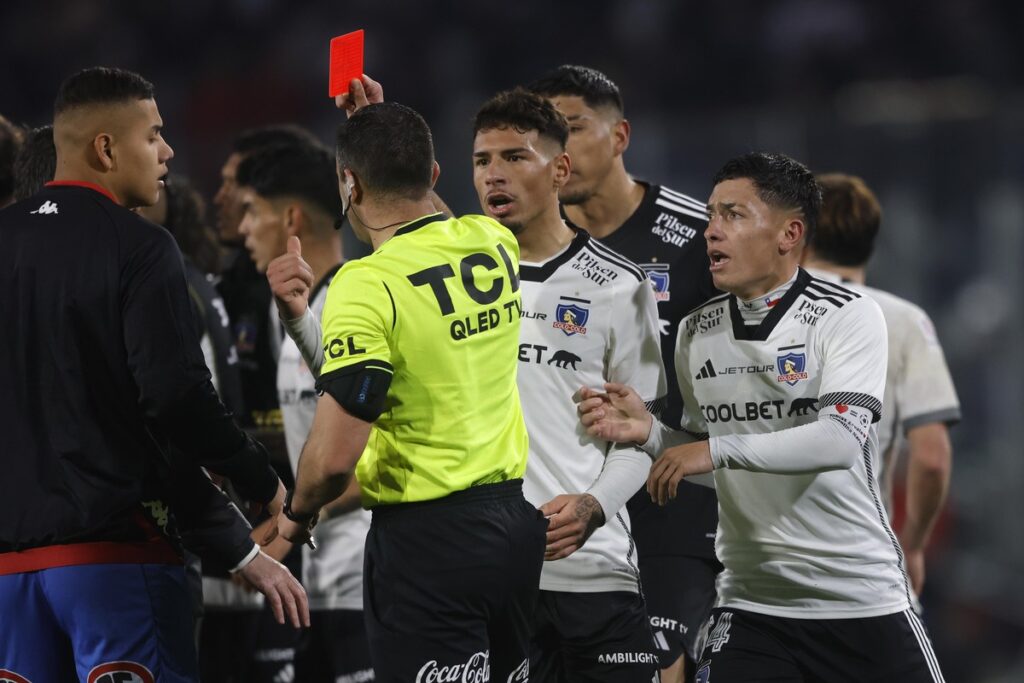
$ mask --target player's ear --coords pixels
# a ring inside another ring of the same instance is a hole
[[[297,203],[290,203],[284,207],[283,226],[285,231],[288,236],[300,236],[300,230],[305,228],[308,222],[308,218],[305,213],[301,205]]]
[[[571,159],[567,152],[563,152],[554,158],[553,163],[555,173],[554,176],[554,184],[556,188],[560,189],[567,183],[571,173]]]
[[[630,124],[627,119],[621,117],[614,125],[612,131],[612,138],[613,150],[615,155],[621,155],[625,152],[629,145],[631,130]]]
[[[101,169],[105,171],[112,171],[116,165],[115,155],[113,148],[114,141],[112,135],[105,133],[99,133],[93,140],[93,150],[96,155],[97,161]]]
[[[430,186],[432,190],[433,189],[437,181],[440,174],[440,167],[437,161],[435,160],[432,165]]]
[[[798,216],[791,216],[786,221],[779,242],[779,250],[780,254],[788,254],[796,250],[798,255],[803,245],[803,240],[806,228],[803,219]]]

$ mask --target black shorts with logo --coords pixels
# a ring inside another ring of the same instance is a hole
[[[511,683],[529,680],[529,645],[544,553],[547,519],[523,498],[521,479],[507,482],[477,486],[434,501],[375,507],[366,545],[364,568],[364,612],[376,683],[439,683],[446,680],[476,683],[491,680]]]
[[[533,646],[531,650],[531,680],[543,683],[645,683],[658,680],[658,661],[643,599],[640,595],[629,592],[580,593],[541,591],[537,606]]]
[[[705,647],[696,672],[696,683],[722,683],[754,681],[795,682],[811,681],[827,683],[874,681],[890,681],[902,683],[943,683],[943,677],[924,626],[912,610],[871,618],[831,619],[797,619],[771,616],[729,608],[715,608],[709,621]]]
[[[639,567],[645,599],[661,667],[668,668],[684,655],[691,664],[699,659],[701,645],[700,638],[701,628],[711,612],[716,600],[715,580],[723,565],[713,558],[681,556],[646,556],[640,553]]]

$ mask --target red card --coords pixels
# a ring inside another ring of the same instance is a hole
[[[329,96],[333,98],[340,94],[348,92],[351,80],[361,78],[363,71],[364,30],[358,30],[347,34],[333,38],[330,43]]]

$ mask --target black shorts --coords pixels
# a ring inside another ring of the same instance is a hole
[[[685,654],[689,662],[696,662],[700,654],[699,636],[703,625],[710,613],[716,599],[715,580],[722,567],[718,560],[683,556],[664,556],[648,557],[640,553],[639,568],[644,595],[661,667],[668,668]]]
[[[658,662],[643,600],[638,594],[626,592],[578,593],[541,591],[537,606],[534,638],[531,650],[531,680],[543,683],[580,682],[621,683],[644,683],[657,680]]]
[[[295,681],[303,683],[335,683],[340,680],[349,683],[363,683],[376,680],[369,653],[363,612],[359,610],[339,610],[311,610],[311,628],[305,632],[295,657]]]
[[[477,683],[487,680],[516,682],[529,680],[529,644],[543,558],[547,520],[523,498],[521,480],[472,487],[435,501],[375,507],[366,543],[364,566],[364,613],[376,683],[463,681]]]
[[[902,683],[940,683],[944,680],[924,626],[912,610],[871,618],[815,620],[775,617],[729,608],[715,608],[709,621],[707,640],[696,674],[697,683],[724,683],[755,680],[785,682],[821,681],[828,682],[892,681]]]

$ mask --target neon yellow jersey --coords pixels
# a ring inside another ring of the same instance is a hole
[[[330,284],[322,318],[325,359],[321,379],[371,366],[394,373],[381,416],[376,420],[356,470],[366,507],[435,499],[472,486],[523,477],[526,465],[528,442],[516,384],[521,307],[518,271],[519,247],[513,235],[498,223],[482,215],[448,219],[437,213],[406,224],[371,255],[344,265]]]

